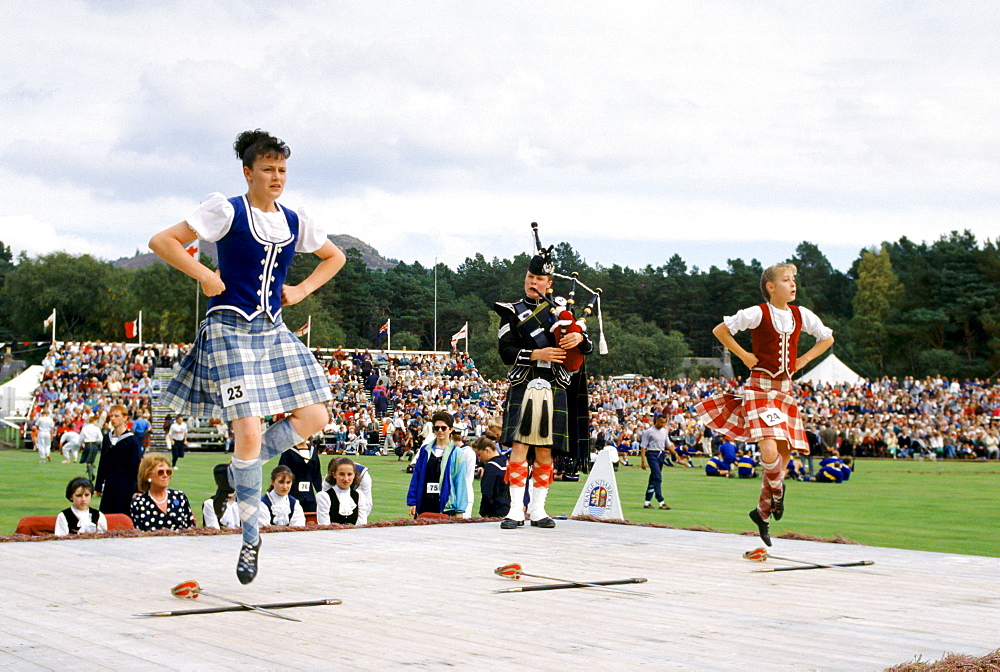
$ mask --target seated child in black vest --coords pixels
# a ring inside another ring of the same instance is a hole
[[[230,493],[225,501],[224,513],[221,521],[217,516],[214,510],[214,497],[209,497],[204,501],[202,510],[203,516],[203,526],[207,528],[219,529],[226,528],[239,528],[241,525],[234,492]]]
[[[305,515],[303,509],[294,496],[289,494],[294,482],[294,475],[289,467],[280,464],[271,471],[271,486],[266,494],[262,495],[259,513],[259,521],[261,525],[287,525],[301,527],[306,526]]]
[[[354,485],[356,474],[354,461],[347,457],[340,457],[331,459],[326,480],[332,487],[317,494],[317,524],[324,525],[333,523],[357,525],[360,511],[359,503],[360,499],[358,491]]]
[[[71,502],[72,506],[60,512],[56,519],[54,532],[56,536],[65,536],[71,534],[99,532],[106,532],[108,529],[106,516],[98,510],[89,508],[94,487],[91,481],[83,477],[77,477],[70,481],[66,489],[66,498]]]
[[[230,491],[222,504],[222,515],[220,519],[215,509],[215,496],[207,498],[203,504],[203,526],[207,528],[219,529],[226,528],[240,528],[241,524],[236,500],[235,491]],[[216,483],[223,482],[227,484],[229,463],[216,465],[214,471]]]

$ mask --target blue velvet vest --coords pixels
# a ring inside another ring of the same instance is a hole
[[[278,322],[281,312],[281,292],[287,271],[295,254],[295,246],[299,230],[299,220],[296,213],[276,203],[284,214],[290,231],[290,237],[278,243],[267,242],[255,226],[245,196],[238,196],[228,199],[234,209],[234,219],[227,234],[216,243],[222,280],[226,286],[225,291],[210,299],[208,312],[225,309],[235,311],[249,321],[261,313],[266,313],[272,322]]]

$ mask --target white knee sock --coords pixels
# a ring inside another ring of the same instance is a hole
[[[525,486],[512,486],[509,488],[511,500],[511,505],[510,510],[506,517],[512,520],[521,521],[525,521],[524,502]]]
[[[539,487],[531,486],[530,493],[529,512],[531,520],[536,521],[546,518],[548,515],[545,510],[545,505],[549,487]]]

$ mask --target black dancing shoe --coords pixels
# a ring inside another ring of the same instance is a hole
[[[783,486],[781,493],[776,496],[772,494],[771,501],[771,514],[775,520],[781,520],[784,512],[784,503],[785,489]]]
[[[516,521],[512,519],[508,518],[504,518],[500,524],[500,529],[516,529],[521,526],[523,526],[523,521]]]
[[[243,543],[240,553],[236,571],[239,582],[245,585],[253,581],[257,573],[258,567],[258,557],[261,544],[261,540],[259,537],[255,546],[247,543]]]
[[[552,518],[548,516],[539,520],[531,520],[531,526],[543,528],[548,529],[556,527],[556,523]]]
[[[235,491],[229,481],[229,464],[219,464],[214,467],[213,474],[217,489],[212,497],[213,509],[220,524],[226,509],[226,505],[229,496]]]
[[[772,545],[769,533],[769,523],[762,518],[758,510],[755,508],[749,512],[750,519],[757,525],[759,536],[764,543],[768,546]]]

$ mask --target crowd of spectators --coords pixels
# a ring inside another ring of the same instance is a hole
[[[43,410],[47,410],[55,424],[51,445],[60,447],[62,435],[67,432],[79,432],[92,416],[98,416],[103,427],[110,406],[118,404],[126,408],[129,424],[142,417],[150,418],[153,398],[160,392],[154,377],[157,366],[171,367],[189,346],[175,344],[132,346],[123,343],[65,342],[51,347],[42,361],[43,373],[27,414],[26,432],[32,433]]]
[[[455,425],[466,435],[481,435],[489,422],[499,411],[505,388],[502,382],[485,380],[478,372],[471,357],[465,353],[427,354],[360,350],[349,354],[340,348],[325,361],[334,397],[331,407],[331,421],[327,428],[332,452],[359,452],[386,444],[385,436],[399,455],[411,452],[430,437],[429,418],[434,411],[446,411],[455,418]]]
[[[363,453],[393,447],[398,455],[410,454],[430,437],[429,416],[437,410],[453,415],[457,429],[470,438],[482,435],[487,425],[499,416],[507,382],[483,379],[469,354],[457,351],[437,354],[338,349],[317,354],[326,367],[333,395],[331,418],[322,443],[329,452]],[[836,434],[836,446],[814,445],[824,453],[835,447],[841,454],[860,457],[1000,459],[1000,384],[991,381],[909,377],[871,380],[855,386],[798,384],[796,394],[808,431],[817,436],[823,428]],[[104,416],[112,404],[124,405],[132,422],[148,413],[157,388],[152,376],[157,366],[172,366],[187,348],[181,345],[130,347],[120,343],[66,343],[51,349],[43,362],[44,371],[27,424],[32,428],[46,407],[56,425],[51,445],[59,447],[61,433],[79,430],[91,415]],[[737,379],[664,379],[624,376],[590,378],[591,434],[593,450],[612,444],[625,456],[638,454],[638,435],[660,415],[666,415],[673,444],[690,452],[713,453],[720,440],[707,434],[692,411],[696,403],[709,395],[739,387]],[[197,424],[209,421],[192,419]]]
[[[807,430],[817,438],[824,429],[836,438],[828,445],[815,440],[813,446],[822,455],[834,450],[853,457],[1000,459],[1000,383],[980,380],[964,381],[935,377],[905,379],[882,378],[857,385],[797,384],[795,393]],[[721,391],[736,391],[740,381],[723,379],[600,379],[591,382],[592,437],[597,446],[615,444],[623,454],[638,454],[638,436],[659,413],[667,416],[673,443],[708,454],[718,449],[719,437],[708,435],[692,411],[697,401]]]
[[[328,452],[360,453],[393,450],[401,458],[413,456],[433,435],[431,416],[441,410],[453,416],[455,436],[461,443],[472,442],[500,418],[507,382],[483,379],[468,353],[416,353],[360,350],[348,352],[341,348],[317,354],[327,372],[333,394],[330,422],[322,436],[313,438]],[[869,380],[857,385],[798,384],[795,392],[815,456],[946,459],[1000,459],[1000,383],[987,380],[962,381],[937,377]],[[65,343],[51,349],[44,359],[41,382],[34,396],[25,431],[30,434],[53,424],[51,446],[70,446],[73,462],[78,450],[94,443],[75,439],[87,422],[108,431],[109,410],[124,408],[128,430],[143,435],[158,388],[152,376],[158,367],[172,367],[185,352],[185,346],[129,346],[119,343]],[[737,391],[741,381],[721,378],[667,379],[621,376],[589,378],[592,453],[613,445],[628,465],[628,456],[639,454],[639,435],[659,417],[664,415],[676,455],[721,456],[722,439],[700,425],[693,409],[700,400],[722,391]],[[191,419],[195,424],[210,423],[208,419]]]

